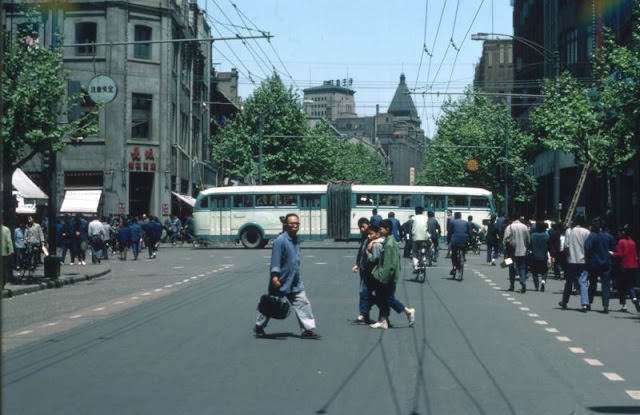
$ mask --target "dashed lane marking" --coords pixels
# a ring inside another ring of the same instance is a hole
[[[514,301],[513,304],[517,305],[521,305],[523,303],[519,301]]]
[[[173,266],[172,269],[182,269],[186,267],[183,266]]]
[[[68,318],[73,319],[77,319],[83,317],[83,315],[79,314],[71,316]]]
[[[528,307],[520,307],[520,310],[523,311],[530,311],[530,308]]]
[[[559,330],[558,329],[549,327],[549,328],[544,329],[548,332],[553,333],[559,333]]]
[[[107,308],[105,307],[98,307],[92,310],[95,311],[96,311],[96,312],[105,310]]]
[[[326,265],[329,263],[325,262],[317,262],[313,264],[317,265]]]
[[[611,372],[604,372],[602,373],[608,380],[613,381],[624,381],[624,378],[623,378],[619,375],[617,373]]]
[[[603,366],[603,363],[597,359],[593,359],[585,358],[584,361],[591,366]]]
[[[538,325],[548,325],[548,322],[544,320],[535,320],[534,323]]]
[[[45,328],[43,327],[52,327],[57,325],[61,322],[58,321],[53,322],[47,323],[41,326],[41,327]]]
[[[535,313],[528,313],[528,316],[531,317],[539,317],[539,314]]]
[[[632,399],[636,400],[640,400],[640,390],[626,390],[626,392]]]
[[[585,352],[586,351],[582,348],[578,347],[569,347],[569,349],[572,353],[577,354],[584,354]]]
[[[33,332],[33,330],[26,330],[19,332],[14,335],[16,336],[21,336],[29,334]]]
[[[558,341],[565,342],[571,342],[570,338],[566,336],[556,336],[556,338]]]

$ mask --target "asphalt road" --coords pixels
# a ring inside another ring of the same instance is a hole
[[[405,277],[399,282],[397,297],[417,310],[416,325],[410,328],[404,315],[392,314],[393,329],[377,330],[352,323],[357,314],[358,277],[350,273],[356,244],[317,243],[303,248],[303,276],[322,340],[302,340],[294,317],[269,323],[266,339],[252,337],[257,301],[266,288],[270,250],[220,249],[164,249],[156,260],[112,261],[112,272],[102,278],[56,290],[47,290],[3,301],[3,414],[12,414],[352,414],[541,414],[640,413],[639,317],[637,313],[580,313],[578,297],[571,298],[568,311],[557,308],[562,283],[550,280],[546,292],[507,293],[507,271],[486,265],[481,257],[469,256],[464,282],[448,281],[448,266],[443,258],[429,273],[426,284],[412,282],[408,263],[403,262]],[[597,297],[594,310],[601,308]],[[616,299],[610,309],[618,309]]]

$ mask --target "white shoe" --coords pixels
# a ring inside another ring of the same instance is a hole
[[[415,309],[413,308],[408,308],[408,312],[407,316],[409,324],[410,328],[411,327],[414,325],[415,319]]]
[[[81,261],[81,262],[82,265],[86,265],[86,262],[85,261]]]
[[[383,320],[376,323],[370,325],[371,328],[376,328],[386,329],[388,328],[388,324],[386,320]]]

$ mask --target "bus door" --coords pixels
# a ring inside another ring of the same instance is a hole
[[[426,211],[434,211],[434,216],[440,225],[441,231],[441,241],[443,240],[447,233],[446,201],[445,195],[426,194],[425,197],[425,202],[424,206]]]
[[[231,233],[231,211],[230,200],[228,196],[212,196],[212,202],[210,226],[210,232],[212,236],[216,237],[217,240],[225,240]]]
[[[321,195],[311,194],[300,195],[300,233],[307,239],[323,239],[322,230],[322,222]]]

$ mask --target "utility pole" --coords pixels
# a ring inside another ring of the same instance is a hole
[[[263,184],[263,131],[265,114],[264,112],[259,114],[259,120],[258,130],[259,136],[259,149],[258,147],[259,152],[258,179],[258,184],[261,185]]]

